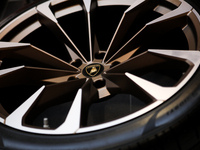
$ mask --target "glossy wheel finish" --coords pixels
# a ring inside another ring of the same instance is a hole
[[[157,107],[169,99],[183,87],[191,78],[199,66],[200,62],[200,54],[198,50],[200,49],[200,17],[196,10],[186,2],[181,0],[128,0],[124,1],[118,0],[85,0],[81,1],[75,0],[54,0],[44,2],[26,11],[0,29],[0,60],[1,65],[0,76],[0,93],[2,96],[0,114],[0,121],[8,126],[25,131],[34,133],[51,134],[71,134],[88,132],[103,129],[124,123],[148,112]]]

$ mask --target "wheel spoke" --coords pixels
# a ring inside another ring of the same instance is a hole
[[[85,79],[76,79],[78,80],[73,80],[65,82],[59,83],[60,84],[47,85],[43,91],[41,96],[38,98],[36,103],[29,109],[26,115],[25,117],[24,115],[23,121],[24,125],[29,124],[30,124],[34,117],[35,118],[42,112],[52,106],[53,106],[66,102],[71,101],[70,97],[74,94],[73,93],[78,91],[85,82]]]
[[[19,85],[40,85],[52,83],[58,83],[66,81],[71,77],[76,76],[77,72],[73,72],[60,70],[53,69],[39,68],[31,67],[19,66],[21,67],[16,67],[8,69],[0,70],[0,80],[2,84],[0,86],[1,88],[4,87]]]
[[[104,59],[106,59],[103,61],[105,61],[113,55],[119,47],[120,43],[121,43],[125,36],[132,24],[138,16],[139,16],[154,8],[155,8],[158,3],[154,2],[153,2],[150,0],[145,0],[147,1],[141,0],[136,0],[124,13],[119,24],[117,28],[110,44],[107,51],[106,55]]]
[[[181,74],[175,77],[171,76],[176,79],[176,84],[178,83],[186,77],[190,73],[193,66],[198,66],[199,61],[197,57],[195,55],[199,56],[199,51],[169,50],[148,50],[148,52],[146,52],[136,57],[134,57],[127,61],[116,66],[115,66],[107,71],[105,72],[110,73],[123,73],[128,72],[137,76],[142,77],[149,73],[153,72],[157,72],[162,69],[161,74],[169,74],[166,72],[173,72],[174,69],[176,72],[176,74]]]
[[[68,133],[74,133],[81,127],[79,126],[84,126],[87,124],[87,120],[89,108],[91,104],[98,100],[98,93],[97,89],[93,86],[93,82],[92,79],[89,79],[78,92],[71,107],[66,119],[64,123],[57,129],[58,131],[63,130],[67,132]]]
[[[57,83],[66,82],[69,78],[77,75],[77,72],[68,71],[62,70],[51,69],[41,68],[28,67],[24,67],[24,70],[21,72],[25,72],[21,74],[22,78],[26,78],[25,83],[26,81],[29,85],[31,83],[36,84],[38,82],[42,82]],[[34,75],[38,74],[37,75],[37,76]],[[24,81],[20,82],[23,83],[23,82]],[[27,78],[28,76],[28,80]]]
[[[128,78],[129,76],[129,78],[143,89],[157,100],[163,100],[163,101],[168,99],[178,91],[191,77],[199,66],[200,62],[200,55],[199,51],[180,51],[172,50],[174,51],[158,50],[150,50],[150,52],[162,55],[167,55],[165,56],[173,57],[177,59],[181,59],[188,62],[191,66],[189,70],[186,74],[188,75],[186,77],[185,75],[183,79],[178,85],[171,87],[163,87],[153,83],[141,78],[129,73],[125,73]]]
[[[128,72],[133,73],[139,75],[145,74],[146,72],[151,71],[163,66],[168,63],[168,65],[171,69],[172,68],[175,66],[170,66],[171,65],[174,63],[178,63],[179,65],[184,66],[185,62],[183,59],[181,63],[180,60],[177,60],[171,57],[172,58],[161,56],[163,55],[155,55],[155,53],[151,53],[149,50],[148,52],[144,52],[144,53],[132,58],[127,61],[116,66],[115,66],[107,71],[105,72],[110,73],[123,73]],[[170,50],[164,50],[167,51],[169,53],[172,51]]]
[[[81,125],[85,126],[87,124],[87,120],[89,108],[91,104],[95,102],[99,99],[98,90],[94,87],[92,79],[89,79],[84,85],[82,88],[82,102],[81,117]]]
[[[163,87],[148,81],[138,77],[129,73],[126,73],[127,78],[128,77],[134,82],[148,93],[158,101],[164,101],[168,99],[173,95],[176,93],[178,88],[176,87]]]
[[[120,74],[125,73],[127,77],[128,77],[134,82],[137,84],[148,93],[157,100],[166,100],[179,90],[188,80],[198,67],[200,63],[200,58],[199,60],[200,53],[197,51],[190,51],[170,50],[149,50],[148,52],[143,54],[115,67],[114,67],[107,71],[107,74],[104,74],[104,77],[108,79],[113,82],[121,88],[122,87],[124,83],[116,80],[118,79],[122,80],[122,77],[118,77],[117,74],[122,73]],[[168,68],[172,68],[174,67],[178,69],[177,67],[181,68],[182,72],[184,73],[177,82],[176,86],[172,87],[163,87],[151,82],[136,76],[136,75],[141,75],[147,73],[150,67],[150,70],[155,69],[155,68],[160,66],[159,63],[163,67],[165,63],[170,67]],[[162,91],[165,93],[170,93],[165,95],[164,96],[162,92],[156,92],[158,91]],[[153,90],[156,89],[158,90]]]
[[[72,49],[65,44],[65,45],[68,50],[68,52],[72,60],[72,62],[77,60],[81,60],[83,62],[82,58],[77,55]]]
[[[56,129],[56,133],[57,132],[64,133],[62,132],[69,133],[74,133],[80,128],[81,112],[82,95],[82,91],[80,88],[79,91],[78,91],[76,96],[70,109],[66,119],[64,123]]]
[[[31,83],[35,83],[42,81],[52,83],[58,83],[65,82],[71,77],[73,77],[77,75],[77,72],[68,71],[62,70],[50,69],[42,68],[26,67],[24,68],[25,74],[21,75],[25,77],[26,74],[26,77],[29,77],[28,82]],[[37,74],[37,76],[33,76],[36,74]]]
[[[188,23],[187,21],[188,15],[192,9],[193,8],[183,1],[180,6],[176,9],[167,13],[160,17],[148,23],[134,36],[122,47],[107,61],[107,63],[118,58],[127,53],[135,49],[140,49],[136,51],[140,53],[141,53],[140,47],[142,49],[141,47],[145,47],[161,35],[166,33],[176,28],[184,28],[187,24]]]
[[[112,83],[110,87],[107,87],[109,92],[111,92],[111,94],[117,94],[114,92],[121,93],[127,93],[132,95],[138,98],[142,101],[147,102],[152,102],[154,100],[153,97],[152,97],[136,84],[129,79],[125,74],[119,73],[108,73],[103,75],[103,77],[111,83]]]
[[[121,63],[122,63],[130,59],[139,48],[137,48],[133,50],[117,58],[110,61],[109,63],[111,64],[116,62]]]
[[[176,9],[156,19],[148,23],[147,26],[154,25],[155,25],[155,27],[159,25],[161,25],[158,23],[161,23],[162,26],[164,23],[167,23],[165,27],[173,22],[173,24],[176,24],[175,27],[183,27],[185,26],[187,22],[186,18],[189,13],[192,9],[192,7],[185,2],[183,1],[180,6]],[[172,25],[172,28],[174,28],[174,26],[175,25]],[[163,28],[162,30],[164,30]],[[169,30],[168,28],[167,30]]]
[[[63,100],[61,97],[65,95],[67,95],[73,92],[74,91],[78,90],[85,82],[85,79],[76,79],[78,80],[73,80],[69,81],[56,84],[51,85],[47,85],[45,89],[44,90],[43,95],[40,97],[39,102],[38,102],[36,107],[42,106],[43,105],[47,105],[47,103],[61,103],[59,102],[59,98],[60,98],[62,99],[60,101],[62,101]],[[63,101],[67,101],[67,99],[64,99],[65,100]]]
[[[16,43],[0,42],[0,55],[1,53],[0,59],[7,58],[14,58],[26,61],[34,64],[38,64],[43,66],[46,67],[54,67],[58,69],[64,69],[72,71],[78,71],[78,69],[62,60],[44,51],[29,44],[21,43]]]
[[[110,79],[112,76],[113,75],[114,78],[116,75],[116,74],[108,74],[108,79],[106,75],[103,75],[104,78],[106,82],[106,86],[107,90],[111,93],[109,94],[114,94],[114,95],[121,92],[121,88],[120,84],[115,83],[114,84],[115,80],[110,80]]]
[[[87,18],[86,20],[88,28],[87,30],[88,32],[89,43],[90,53],[90,61],[92,61],[94,57],[95,53],[96,53],[100,50],[98,49],[97,49],[95,45],[98,44],[95,41],[95,19],[97,19],[96,17],[97,1],[98,0],[83,0],[83,6],[85,13],[86,18]]]
[[[169,56],[172,58],[177,59],[189,60],[190,61],[195,65],[200,65],[198,64],[200,59],[199,56],[200,55],[199,51],[193,50],[193,51],[177,50],[157,50],[157,49],[155,50],[152,49],[148,50],[149,52],[158,54],[162,55]]]
[[[46,2],[42,4],[37,7],[37,9],[41,17],[40,22],[46,26],[52,31],[50,32],[53,32],[60,41],[69,47],[80,57],[81,57],[86,63],[87,61],[70,38],[65,32],[59,24],[57,20],[53,14],[49,7],[50,7],[50,2]],[[73,58],[72,59],[73,61]]]
[[[200,52],[198,51],[186,51],[182,50],[184,51],[176,50],[149,50],[150,52],[161,55],[170,57],[174,59],[180,60],[186,63],[190,66],[187,71],[185,71],[183,76],[181,80],[180,80],[178,85],[175,86],[177,86],[177,90],[178,92],[178,88],[182,87],[191,77],[197,69],[199,67],[200,63]],[[182,68],[181,64],[180,66],[179,64],[180,68]]]
[[[6,118],[6,120],[5,124],[6,124],[12,127],[18,127],[20,129],[22,126],[22,119],[24,115],[25,115],[28,110],[38,98],[40,94],[41,94],[45,87],[44,86],[42,87],[36,92],[26,101],[19,107]]]

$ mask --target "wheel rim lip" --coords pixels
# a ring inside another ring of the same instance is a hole
[[[119,119],[117,119],[113,121],[98,125],[95,125],[91,127],[87,127],[81,128],[75,133],[83,133],[103,129],[116,125],[126,122],[135,118],[141,115],[142,114],[146,113],[155,108],[161,104],[166,100],[171,97],[169,97],[166,99],[162,99],[164,100],[157,101],[152,104],[151,104],[144,108],[134,113]],[[66,133],[58,131],[52,130],[53,131],[41,129],[33,129],[28,127],[22,126],[16,128],[24,131],[26,131],[35,133],[48,134],[72,134],[70,133]],[[195,72],[198,67],[199,63],[199,60],[196,64],[195,62],[195,68],[194,66],[192,73],[191,71],[191,75],[188,76],[188,79],[184,79],[186,80],[177,88],[176,93],[180,88],[181,90],[182,86],[186,84],[188,80],[192,77],[193,73]],[[1,31],[6,31],[4,30],[10,26],[8,25],[15,23],[15,21],[13,21],[2,29]],[[5,120],[1,118],[0,117],[0,122],[4,123]],[[33,12],[36,7],[30,10]],[[103,4],[102,2],[101,6],[105,6],[104,2]],[[15,128],[17,127],[10,125],[10,126]],[[198,15],[196,11],[195,10],[196,15]],[[31,15],[35,15],[34,13]],[[17,17],[20,18],[20,17],[21,16]],[[199,16],[198,20],[200,18]],[[128,74],[125,75],[128,76]],[[39,24],[38,27],[39,29]],[[116,5],[118,5],[117,3]],[[6,124],[8,125],[10,124]],[[77,9],[78,11],[78,8]],[[17,21],[17,18],[16,19]]]

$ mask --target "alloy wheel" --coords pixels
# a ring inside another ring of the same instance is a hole
[[[85,0],[81,1],[77,0],[50,0],[42,3],[26,11],[0,29],[0,58],[1,62],[0,79],[1,84],[0,89],[1,99],[0,122],[4,124],[17,129],[34,133],[51,134],[69,134],[90,132],[115,126],[134,119],[150,111],[159,106],[170,98],[180,90],[192,77],[199,66],[200,62],[200,54],[198,50],[200,49],[200,17],[196,10],[186,2],[181,0],[128,0],[124,1],[116,0]]]

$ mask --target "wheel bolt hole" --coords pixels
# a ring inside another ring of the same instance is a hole
[[[103,59],[105,55],[105,53],[103,52],[99,52],[101,53],[96,53],[95,56],[96,59]]]
[[[110,67],[111,68],[121,63],[117,61],[116,61],[112,63]]]
[[[104,87],[106,84],[105,80],[98,80],[96,81],[95,81],[93,85],[98,89]]]
[[[68,81],[79,79],[74,76],[72,76],[68,78]]]
[[[82,65],[82,61],[79,59],[74,60],[72,63],[71,61],[71,65],[75,66],[76,67],[80,67]]]

